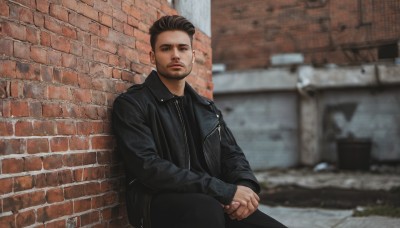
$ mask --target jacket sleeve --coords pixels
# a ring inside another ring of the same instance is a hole
[[[222,113],[218,110],[220,116],[221,130],[221,160],[222,164],[221,169],[222,175],[222,179],[227,182],[236,184],[247,183],[242,185],[244,185],[252,188],[256,193],[260,193],[260,186],[258,182],[251,169],[250,165],[245,156],[242,150],[238,145],[231,131],[228,127],[223,119]]]
[[[117,149],[122,156],[128,176],[134,177],[144,185],[154,191],[167,191],[180,192],[203,193],[212,196],[225,205],[230,203],[236,191],[236,185],[227,183],[217,178],[211,176],[205,173],[196,173],[189,170],[178,167],[173,163],[158,156],[156,147],[153,135],[148,125],[146,124],[143,110],[140,109],[140,105],[130,100],[128,101],[120,96],[115,101],[113,107],[112,123],[113,129],[117,142]]]

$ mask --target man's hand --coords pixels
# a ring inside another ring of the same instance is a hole
[[[230,217],[232,219],[242,220],[242,219],[246,218],[254,212],[258,207],[259,198],[258,196],[254,191],[247,187],[239,185],[235,194],[233,200],[231,204],[224,207],[225,211]]]

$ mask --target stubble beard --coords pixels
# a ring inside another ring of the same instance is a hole
[[[179,81],[184,79],[191,73],[192,69],[192,64],[189,65],[187,69],[189,69],[186,72],[180,75],[174,75],[159,69],[163,69],[160,67],[156,61],[156,65],[157,73],[164,78],[168,80],[174,80]]]

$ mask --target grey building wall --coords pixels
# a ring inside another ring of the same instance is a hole
[[[371,156],[372,160],[377,162],[384,161],[400,161],[400,92],[399,88],[373,88],[367,89],[358,89],[334,91],[324,91],[320,93],[320,102],[319,111],[321,115],[321,152],[321,159],[333,162],[337,160],[337,148],[336,139],[350,137],[368,139],[372,140]]]
[[[336,140],[343,137],[352,136],[356,138],[368,138],[372,140],[372,159],[376,162],[385,161],[400,162],[400,65],[386,64],[339,67],[315,68],[308,66],[302,66],[294,70],[285,67],[262,70],[256,70],[237,72],[228,72],[216,74],[213,79],[215,87],[214,96],[216,104],[220,106],[227,122],[232,130],[254,169],[283,168],[299,165],[314,165],[322,161],[326,161],[334,163],[338,162]]]

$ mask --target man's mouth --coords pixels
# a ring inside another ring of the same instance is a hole
[[[184,67],[184,65],[179,63],[172,63],[174,64],[170,64],[167,66],[173,68],[180,67]]]

